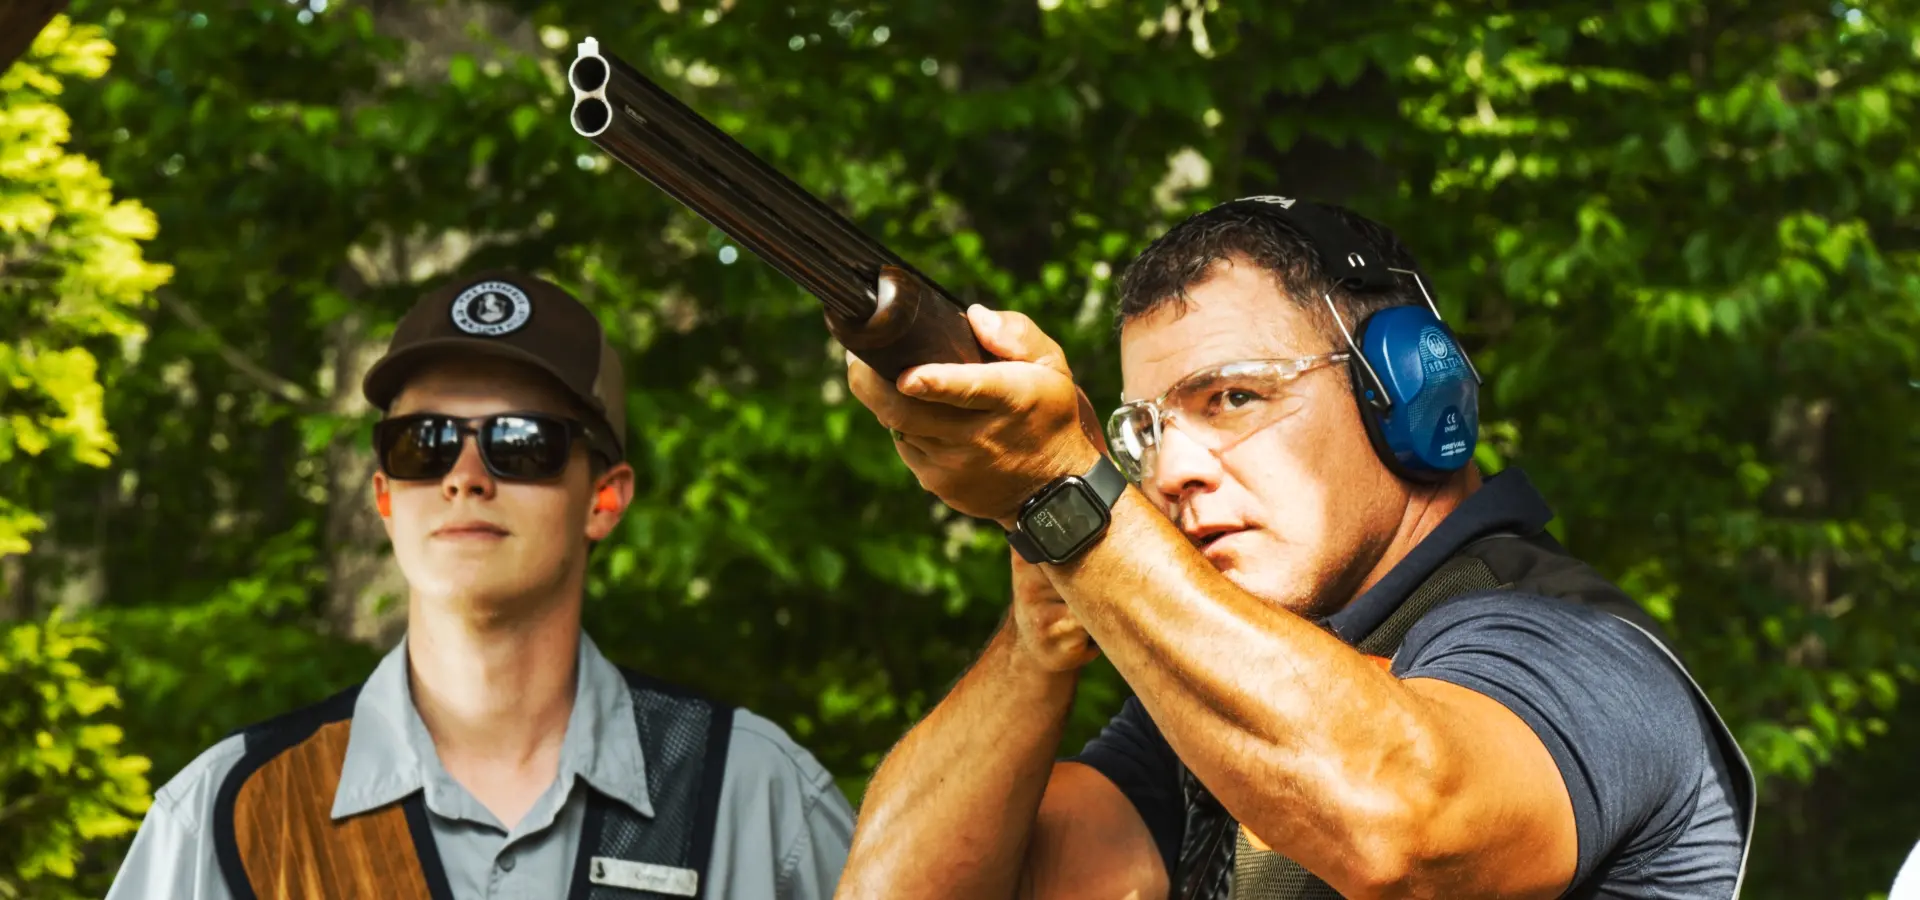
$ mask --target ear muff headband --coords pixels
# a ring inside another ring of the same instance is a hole
[[[1352,352],[1349,374],[1358,408],[1371,443],[1383,464],[1402,478],[1425,482],[1440,480],[1470,462],[1477,439],[1477,390],[1481,377],[1442,319],[1423,278],[1415,271],[1390,267],[1371,244],[1315,202],[1260,195],[1230,202],[1281,220],[1299,231],[1318,256],[1326,275],[1338,288],[1358,293],[1386,292],[1397,286],[1399,275],[1413,280],[1426,305],[1388,307],[1349,327],[1327,291],[1321,298]]]

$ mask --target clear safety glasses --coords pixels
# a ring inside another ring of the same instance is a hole
[[[1312,371],[1348,361],[1351,353],[1338,352],[1301,358],[1238,361],[1204,369],[1183,378],[1157,399],[1132,401],[1117,408],[1108,419],[1106,433],[1114,461],[1128,478],[1138,484],[1153,472],[1165,428],[1178,427],[1182,434],[1213,453],[1221,453],[1281,417],[1286,409],[1280,401],[1289,384]]]

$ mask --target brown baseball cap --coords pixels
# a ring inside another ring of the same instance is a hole
[[[449,354],[481,354],[525,362],[553,375],[571,394],[602,420],[588,423],[605,429],[618,458],[625,459],[626,415],[623,368],[598,319],[578,299],[549,281],[511,270],[492,270],[453,279],[420,299],[398,323],[385,355],[367,372],[361,388],[369,404],[386,411],[420,363]]]

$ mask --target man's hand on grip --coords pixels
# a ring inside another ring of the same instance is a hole
[[[1100,652],[1090,635],[1078,622],[1040,565],[1030,563],[1011,552],[1013,607],[1011,613],[1020,649],[1034,662],[1048,672],[1064,672],[1080,668],[1097,658]],[[1080,391],[1078,401],[1080,422],[1083,433],[1097,446],[1103,446],[1104,439],[1097,414],[1084,391]]]
[[[1088,633],[1078,622],[1040,566],[1026,562],[1015,553],[1010,553],[1012,565],[1012,608],[1010,614],[1016,645],[1023,656],[1042,670],[1052,673],[1061,673],[1078,669],[1098,657],[1099,651]]]
[[[852,355],[848,356],[850,390],[896,437],[896,449],[922,485],[958,512],[1011,528],[1022,504],[1057,476],[1087,472],[1104,448],[1090,404],[1074,383],[1061,348],[1026,316],[1016,312],[995,312],[975,305],[967,316],[981,346],[998,359],[983,363],[919,365],[903,372],[897,383],[883,377]]]

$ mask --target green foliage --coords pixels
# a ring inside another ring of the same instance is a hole
[[[251,574],[236,577],[202,602],[172,606],[133,606],[104,610],[94,617],[114,652],[111,677],[127,699],[121,718],[132,733],[139,735],[159,772],[175,772],[238,726],[317,702],[341,686],[364,678],[378,661],[378,649],[315,631],[300,613],[309,594],[325,579],[317,563],[317,542],[306,522],[290,532],[264,539]],[[209,715],[181,715],[182,710],[209,711]]]
[[[143,260],[140,243],[155,236],[154,215],[134,200],[114,200],[108,180],[93,161],[68,151],[70,121],[57,102],[68,83],[97,80],[107,71],[112,49],[97,26],[77,27],[60,15],[41,33],[25,57],[0,75],[0,322],[9,323],[0,342],[0,473],[0,539],[0,556],[28,550],[28,535],[45,527],[45,522],[20,500],[29,459],[53,452],[87,466],[106,467],[115,446],[104,415],[103,391],[97,377],[96,348],[135,347],[145,336],[135,312],[148,293],[166,280],[169,268]]]
[[[106,713],[121,702],[117,690],[88,667],[104,647],[93,628],[55,618],[44,621],[13,624],[0,633],[0,733],[8,736],[0,745],[0,897],[79,898],[103,894],[105,884],[76,881],[88,848],[104,840],[131,837],[148,805],[147,759],[124,750],[122,729]]]
[[[1119,395],[1109,304],[1118,270],[1147,240],[1186,213],[1230,196],[1273,191],[1340,200],[1394,226],[1417,253],[1486,377],[1484,466],[1524,465],[1561,512],[1555,531],[1664,620],[1766,780],[1750,897],[1861,896],[1883,889],[1920,826],[1920,783],[1864,773],[1913,756],[1920,613],[1912,603],[1920,489],[1920,318],[1912,9],[1641,0],[1602,11],[1532,5],[1060,2],[839,4],[505,2],[493,6],[253,0],[216,16],[179,1],[78,0],[72,12],[116,47],[114,79],[74,81],[60,97],[76,151],[158,218],[158,234],[121,214],[66,217],[142,251],[174,269],[156,309],[135,302],[158,283],[155,269],[69,294],[0,292],[0,320],[34,325],[1,354],[0,541],[46,522],[14,590],[40,606],[83,592],[112,643],[130,741],[166,776],[225,730],[322,695],[362,676],[376,651],[346,639],[364,471],[352,468],[367,437],[354,369],[423,286],[448,269],[510,264],[545,272],[593,304],[627,357],[640,492],[626,522],[594,555],[588,628],[616,660],[741,701],[793,730],[857,795],[874,763],[962,671],[1005,611],[1006,550],[993,530],[950,515],[916,488],[879,428],[847,395],[815,301],[569,130],[562,72],[579,38],[595,36],[960,295],[1031,313],[1059,337],[1098,406]],[[14,108],[50,109],[46,87],[13,71],[0,165],[16,165],[68,126],[20,132]],[[1086,677],[1066,745],[1078,746],[1126,691],[1103,664]],[[104,180],[73,175],[92,192],[55,208],[110,210]],[[63,31],[40,46],[87,46],[104,61],[97,34]],[[23,387],[24,363],[81,348],[93,362],[38,363]],[[111,344],[136,323],[149,328],[136,356]],[[26,458],[25,420],[58,452]],[[6,178],[0,199],[52,176]]]

